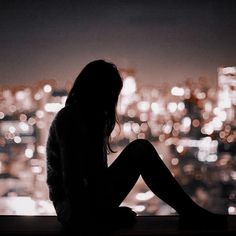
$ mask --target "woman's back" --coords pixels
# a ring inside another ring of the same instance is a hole
[[[68,207],[73,207],[74,211],[83,211],[84,206],[88,207],[89,204],[93,201],[92,196],[93,187],[99,179],[107,167],[106,160],[106,155],[103,149],[103,131],[99,124],[91,123],[91,119],[87,118],[87,114],[80,110],[79,106],[72,105],[68,105],[58,112],[51,125],[47,145],[47,168],[48,170],[47,181],[49,188],[50,198],[58,210],[63,203],[63,208],[65,208],[65,201]],[[93,120],[100,119],[98,114],[94,114]]]

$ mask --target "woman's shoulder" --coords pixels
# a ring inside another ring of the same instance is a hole
[[[62,108],[56,115],[54,119],[54,120],[56,123],[59,122],[66,122],[70,120],[70,121],[74,119],[74,118],[78,119],[79,116],[77,110],[69,106],[66,106]]]
[[[86,119],[86,114],[79,109],[78,107],[70,106],[65,106],[57,113],[53,121],[54,125],[56,130],[61,133],[74,132],[84,133],[89,132],[91,123],[88,120],[90,119]]]
[[[57,130],[65,130],[67,129],[71,131],[72,130],[76,130],[81,132],[85,132],[98,131],[103,130],[103,121],[101,117],[94,112],[95,113],[87,113],[82,109],[78,107],[68,105],[61,109],[56,115],[53,121],[54,125]]]

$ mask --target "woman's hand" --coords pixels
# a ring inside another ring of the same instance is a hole
[[[134,225],[136,221],[136,215],[137,215],[131,208],[127,207],[117,207],[107,210],[106,209],[103,213],[103,217],[102,217],[105,222],[103,223],[106,224],[112,228],[117,228],[130,227]]]

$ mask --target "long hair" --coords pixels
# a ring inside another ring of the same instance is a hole
[[[112,63],[107,62],[103,60],[97,60],[91,62],[85,66],[76,79],[74,83],[72,88],[69,93],[66,101],[66,105],[78,104],[89,114],[88,110],[94,112],[92,113],[102,114],[103,119],[98,122],[102,122],[105,142],[104,145],[104,150],[113,152],[110,145],[110,139],[111,133],[114,128],[117,121],[116,107],[119,95],[123,85],[122,79],[116,66]]]

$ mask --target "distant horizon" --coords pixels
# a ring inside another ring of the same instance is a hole
[[[194,78],[190,76],[182,79],[182,81],[174,81],[170,80],[160,81],[157,82],[152,84],[148,81],[144,81],[146,80],[142,78],[137,78],[136,74],[138,74],[136,70],[132,68],[118,68],[119,70],[122,69],[130,69],[134,71],[134,77],[136,82],[139,87],[158,87],[163,85],[168,86],[178,86],[182,85],[187,81],[191,80],[194,84],[195,83],[199,81],[199,79],[204,78],[208,82],[213,82],[213,85],[216,86],[218,82],[217,72],[218,68],[223,67],[221,66],[220,66],[216,68],[216,73],[214,78],[210,78],[203,75],[199,75],[198,77]],[[15,83],[9,82],[8,84],[7,82],[3,83],[1,81],[0,87],[5,87],[10,86],[8,87],[26,86],[30,86],[32,87],[40,83],[49,82],[55,83],[55,85],[61,89],[67,84],[73,84],[74,80],[76,79],[77,75],[74,78],[62,81],[55,78],[44,78],[36,80],[31,81],[33,80],[22,82],[23,81],[18,81]]]

